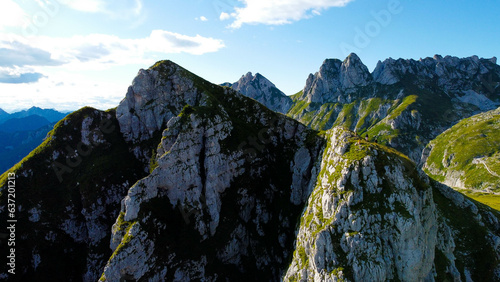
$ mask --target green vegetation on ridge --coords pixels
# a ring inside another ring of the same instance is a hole
[[[459,183],[463,183],[463,186],[457,188],[465,188],[470,190],[471,196],[476,195],[474,192],[500,192],[500,109],[480,114],[463,120],[451,128],[440,135],[429,144],[430,152],[425,164],[424,169],[434,179],[442,182],[450,179],[447,178],[459,178]],[[495,200],[489,199],[484,195],[477,194],[476,198],[481,201],[483,198],[487,204]]]

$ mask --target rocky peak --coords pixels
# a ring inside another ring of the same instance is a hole
[[[270,109],[277,112],[286,113],[292,104],[291,98],[287,96],[265,77],[257,72],[254,76],[250,71],[247,74],[242,76],[238,81],[232,84],[227,83],[222,86],[229,86],[235,90],[246,96],[254,99],[261,103]]]
[[[371,75],[367,68],[360,59],[355,53],[351,53],[343,62],[341,68],[341,72],[340,72],[342,80],[341,82],[344,88],[347,89],[368,85],[372,79]]]
[[[381,84],[390,85],[394,84],[399,81],[397,77],[394,74],[394,68],[393,68],[395,60],[391,58],[389,58],[382,62],[379,60],[372,74],[373,76],[374,81],[381,83]]]
[[[306,98],[308,102],[317,102],[321,103],[330,102],[346,102],[353,99],[348,95],[355,92],[358,87],[366,86],[371,82],[372,78],[366,66],[364,65],[356,54],[351,53],[343,62],[337,59],[329,59],[325,60],[317,73],[309,76],[303,91],[303,98]]]
[[[296,251],[284,280],[309,281],[334,281],[338,280],[361,281],[413,280],[422,281],[431,278],[436,239],[437,223],[431,189],[415,173],[411,175],[411,161],[388,148],[358,140],[354,134],[341,128],[334,128],[327,132],[328,143],[324,151],[320,172],[314,189],[302,217],[296,243]]]
[[[126,96],[120,103],[117,108],[117,118],[120,124],[121,131],[127,141],[139,142],[151,138],[153,134],[163,128],[169,119],[179,114],[183,107],[187,104],[194,106],[200,102],[201,97],[203,80],[196,81],[195,76],[181,67],[170,61],[160,61],[147,70],[141,69],[128,89]]]

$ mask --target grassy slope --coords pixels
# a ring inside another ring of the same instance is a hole
[[[463,120],[451,128],[440,135],[430,143],[432,149],[426,162],[425,170],[434,180],[444,181],[447,174],[455,172],[461,174],[461,179],[465,185],[471,191],[464,191],[470,196],[481,202],[482,202],[498,209],[500,205],[500,196],[496,196],[488,193],[479,193],[473,190],[483,190],[489,188],[490,191],[496,192],[500,192],[500,150],[500,108],[489,112],[480,114]],[[485,163],[491,171],[486,170]]]

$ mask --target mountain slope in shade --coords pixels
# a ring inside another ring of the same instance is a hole
[[[247,74],[242,76],[238,81],[232,84],[230,83],[225,83],[221,85],[230,87],[246,96],[254,99],[261,103],[270,109],[277,112],[286,113],[290,108],[292,104],[291,98],[287,96],[265,77],[258,73],[254,75],[249,71]]]
[[[0,111],[0,171],[3,172],[10,168],[25,157],[35,148],[42,143],[43,140],[56,122],[63,118],[67,114],[51,110],[47,110],[34,107],[29,110],[10,114]],[[47,118],[52,120],[51,122]]]
[[[4,172],[16,164],[26,156],[34,149],[42,143],[48,132],[53,129],[53,125],[50,124],[34,130],[9,133],[0,132],[0,171]]]
[[[2,109],[0,107],[0,122],[4,120],[6,120],[4,119],[10,115],[10,114],[6,112]]]
[[[96,281],[107,259],[111,253],[109,246],[111,227],[118,213],[121,199],[125,196],[129,185],[144,176],[144,166],[130,153],[120,132],[114,111],[103,112],[90,108],[84,108],[71,114],[56,124],[43,143],[7,172],[16,173],[16,215],[17,221],[16,230],[22,231],[24,235],[16,237],[16,281],[69,281],[73,280]],[[7,173],[0,176],[0,191],[1,195],[0,214],[2,229],[7,219]],[[0,251],[6,254],[8,246],[2,243]],[[4,280],[8,277],[6,273],[0,273],[0,279]],[[6,256],[0,259],[1,264],[6,265]]]

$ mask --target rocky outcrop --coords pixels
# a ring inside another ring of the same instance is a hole
[[[194,82],[183,75],[185,70],[170,62],[166,61],[159,63],[148,70],[141,69],[129,88],[125,98],[120,103],[116,111],[121,131],[127,141],[139,141],[151,138],[154,132],[160,130],[165,126],[167,121],[178,114],[184,105],[188,104],[193,106],[197,104],[200,98],[199,88],[194,87]]]
[[[443,57],[437,54],[432,58],[428,57],[417,61],[400,59],[396,60],[390,58],[381,63],[380,60],[372,74],[375,82],[391,85],[401,81],[410,76],[416,76],[423,84],[427,80],[433,80],[437,82],[437,86],[442,89],[447,93],[457,95],[472,90],[476,91],[488,97],[492,94],[498,93],[498,81],[498,67],[495,57],[488,59],[479,58],[475,56],[463,58],[448,56]]]
[[[431,181],[434,199],[436,205],[439,225],[434,266],[434,276],[436,281],[452,280],[457,281],[498,281],[500,277],[500,220],[499,213],[477,203],[448,187],[437,182]]]
[[[292,99],[287,96],[265,77],[258,73],[254,75],[249,71],[247,74],[243,76],[236,82],[232,84],[228,83],[222,84],[222,86],[230,87],[240,93],[261,103],[270,109],[277,112],[286,113],[292,105]]]
[[[350,103],[354,98],[350,95],[357,91],[357,87],[362,87],[371,83],[372,77],[367,68],[361,61],[357,55],[352,52],[343,62],[337,59],[328,59],[324,61],[319,71],[315,74],[310,74],[306,82],[301,99],[311,103],[322,103],[331,102]]]
[[[433,279],[434,250],[437,243],[437,217],[431,188],[420,180],[415,168],[410,161],[387,148],[355,140],[354,134],[339,128],[334,128],[328,134],[328,145],[324,152],[318,179],[301,220],[293,259],[284,280],[319,281],[352,280],[357,281],[385,281],[390,280],[417,281]]]
[[[386,281],[390,280],[411,281],[436,281],[451,280],[495,281],[500,278],[499,241],[500,236],[499,214],[478,205],[450,188],[428,179],[409,159],[396,151],[380,145],[363,141],[350,132],[340,128],[334,128],[327,133],[328,142],[324,151],[316,184],[302,215],[292,261],[284,277],[284,281]]]

